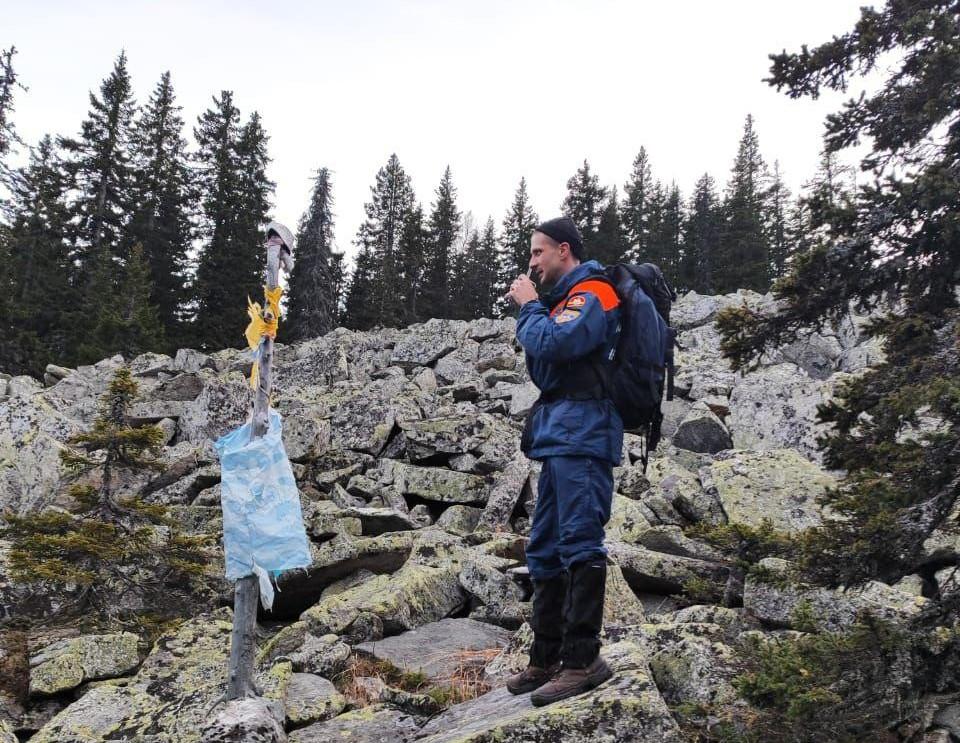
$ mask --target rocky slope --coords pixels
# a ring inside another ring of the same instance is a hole
[[[639,468],[640,440],[628,435],[608,535],[610,561],[604,653],[618,673],[614,679],[588,695],[540,710],[502,689],[502,678],[526,662],[530,587],[524,570],[523,539],[536,499],[536,467],[517,451],[523,417],[537,396],[515,345],[513,320],[433,321],[403,330],[337,331],[299,345],[277,346],[274,405],[284,416],[284,440],[298,480],[315,562],[309,569],[284,576],[260,646],[258,676],[265,700],[208,712],[223,690],[230,624],[230,607],[210,608],[144,649],[136,636],[113,631],[94,635],[5,632],[0,648],[0,742],[47,742],[250,740],[329,741],[682,741],[677,711],[697,704],[717,709],[740,703],[732,686],[738,642],[748,635],[773,636],[790,627],[798,603],[813,607],[821,628],[843,628],[863,606],[895,619],[921,611],[935,586],[920,576],[845,592],[748,577],[742,591],[726,586],[730,566],[712,546],[685,535],[683,528],[696,522],[758,525],[763,517],[792,533],[822,520],[815,499],[838,475],[822,470],[816,446],[816,408],[842,379],[881,359],[879,345],[861,335],[865,318],[850,314],[844,322],[767,355],[758,371],[734,374],[721,356],[713,317],[728,303],[769,304],[771,298],[745,292],[720,297],[687,294],[675,306],[674,323],[681,331],[676,400],[665,404],[664,440],[644,476]],[[191,530],[219,532],[219,469],[210,443],[245,419],[250,403],[245,354],[231,350],[209,355],[183,349],[173,358],[148,353],[130,362],[142,393],[132,418],[161,426],[168,436],[163,475],[124,483],[125,490],[171,506]],[[122,357],[73,370],[50,367],[44,384],[24,377],[0,380],[0,508],[25,513],[62,502],[58,451],[65,439],[92,422],[99,396]],[[332,684],[355,658],[385,660],[445,689],[480,663],[489,692],[460,704],[401,689],[374,677],[355,679],[371,704],[360,707]],[[3,576],[5,546],[0,542],[0,620],[54,611],[59,596],[25,592]],[[941,705],[929,734],[960,735],[960,706]],[[927,543],[932,561],[960,552],[956,536],[939,532]],[[784,573],[790,566],[768,557],[765,575]]]

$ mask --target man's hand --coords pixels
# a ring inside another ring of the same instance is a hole
[[[518,306],[522,306],[528,302],[538,299],[538,295],[534,285],[530,278],[525,275],[521,275],[514,280],[507,294],[507,296],[515,302]]]

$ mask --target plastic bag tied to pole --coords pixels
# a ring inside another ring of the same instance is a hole
[[[311,558],[303,521],[298,490],[282,440],[282,420],[280,414],[271,409],[269,413],[269,429],[264,436],[251,440],[251,421],[221,437],[215,444],[221,463],[221,502],[223,514],[224,544],[227,579],[234,581],[252,574],[259,578],[261,603],[267,611],[272,608],[274,592],[270,577],[283,571],[310,566]]]

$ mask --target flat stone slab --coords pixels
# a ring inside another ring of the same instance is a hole
[[[675,743],[683,738],[651,677],[645,651],[634,642],[622,641],[603,649],[603,656],[615,671],[614,677],[591,692],[540,708],[532,707],[529,694],[513,696],[503,687],[470,701],[452,707],[426,724],[416,740],[425,743],[485,743],[491,741],[563,741],[567,743],[625,743],[639,741],[646,743]]]
[[[507,645],[512,633],[500,627],[467,618],[447,618],[383,640],[362,643],[355,646],[356,650],[390,662],[402,670],[419,671],[433,678],[444,678],[452,676],[470,656],[464,657],[463,652],[501,649]],[[476,660],[477,665],[484,665],[486,661]]]
[[[288,736],[288,743],[330,743],[334,741],[349,741],[349,743],[408,743],[413,740],[418,730],[417,719],[385,705],[374,705],[342,714],[328,721],[319,723],[291,732]]]

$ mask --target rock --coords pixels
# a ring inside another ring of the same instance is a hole
[[[174,371],[190,373],[197,373],[204,369],[210,369],[214,368],[214,361],[207,355],[193,349],[179,349],[176,354],[173,361],[172,368]]]
[[[431,678],[439,680],[451,679],[466,667],[487,664],[491,650],[495,654],[509,643],[511,633],[502,628],[468,619],[442,619],[407,632],[375,642],[363,643],[355,646],[355,650],[381,660],[387,660],[403,671],[419,671]]]
[[[18,739],[14,733],[13,726],[7,721],[1,718],[0,719],[0,743],[18,743]]]
[[[669,525],[659,525],[651,527],[643,532],[635,542],[651,550],[702,560],[721,562],[725,560],[724,555],[711,545],[687,537],[680,527]]]
[[[613,563],[608,565],[605,587],[604,604],[604,626],[642,624],[646,619],[642,604],[627,583],[619,565]]]
[[[76,371],[66,367],[56,365],[51,363],[45,367],[45,374],[51,377],[56,381],[60,381]]]
[[[363,536],[374,536],[390,532],[415,529],[420,526],[411,518],[411,514],[406,514],[390,508],[353,507],[345,509],[341,512],[344,516],[358,519],[361,523]]]
[[[292,725],[300,726],[329,719],[339,714],[345,709],[347,702],[346,698],[340,694],[331,682],[324,678],[313,674],[295,673],[291,678],[284,704],[286,719]]]
[[[792,534],[821,523],[822,517],[816,499],[826,488],[835,486],[836,481],[833,476],[823,471],[793,450],[778,450],[757,452],[736,452],[731,457],[714,463],[710,468],[710,475],[729,521],[756,527],[765,519],[769,519],[775,528]]]
[[[518,452],[513,460],[495,480],[484,508],[479,520],[478,529],[492,531],[498,531],[506,528],[529,476],[529,462],[524,455]]]
[[[476,366],[477,371],[481,373],[491,369],[496,369],[508,371],[512,371],[515,367],[517,362],[517,356],[513,349],[512,345],[505,343],[486,343],[481,345]]]
[[[730,414],[726,422],[736,448],[767,450],[790,448],[795,449],[814,462],[822,462],[822,456],[815,439],[826,432],[826,425],[816,422],[817,406],[825,402],[832,394],[835,384],[847,375],[837,374],[824,381],[813,380],[794,364],[783,363],[739,375],[729,400]]]
[[[452,505],[445,510],[436,521],[436,526],[456,535],[464,536],[475,531],[483,509],[464,505]]]
[[[343,671],[349,663],[351,652],[350,646],[341,641],[337,635],[329,634],[318,637],[307,633],[304,641],[298,650],[289,654],[290,661],[294,671],[312,674],[323,677],[334,677]]]
[[[42,395],[11,397],[0,402],[0,509],[9,509],[20,515],[45,507],[52,501],[57,491],[61,475],[60,451],[64,448],[63,442],[82,430],[78,422],[59,413]]]
[[[387,443],[396,421],[396,409],[387,401],[382,399],[377,392],[376,386],[373,382],[363,392],[349,397],[336,407],[330,420],[331,428],[331,446],[343,449],[354,449],[375,455],[379,453]]]
[[[744,588],[743,607],[767,625],[805,630],[805,627],[794,627],[796,610],[803,608],[818,630],[836,632],[848,627],[856,621],[860,612],[869,611],[884,619],[904,621],[916,615],[929,605],[929,599],[901,591],[878,581],[869,581],[862,586],[844,590],[805,585],[795,577],[788,562],[779,558],[768,557],[761,560],[755,569],[747,574]]]
[[[490,416],[474,416],[444,416],[403,423],[401,427],[406,437],[406,445],[407,451],[413,461],[429,459],[439,454],[450,455],[464,454],[477,448],[490,435],[491,421]]]
[[[527,383],[511,386],[509,416],[519,418],[526,415],[540,395],[540,391],[533,382],[525,382]]]
[[[315,417],[305,412],[289,412],[283,416],[282,433],[283,443],[289,459],[294,462],[314,460],[329,447],[331,439],[331,428],[329,420]]]
[[[202,615],[187,621],[175,631],[160,638],[136,674],[123,686],[107,684],[95,687],[54,717],[30,740],[40,743],[94,743],[110,738],[134,740],[147,733],[180,743],[200,743],[201,732],[208,720],[208,709],[225,689],[231,627],[229,611],[220,611],[210,615]]]
[[[132,375],[136,377],[156,377],[163,373],[172,373],[174,360],[169,355],[150,352],[146,352],[136,357],[130,362],[129,367]]]
[[[947,516],[930,534],[923,544],[923,548],[925,559],[930,562],[948,561],[960,559],[960,498],[954,504]]]
[[[838,360],[843,352],[840,342],[835,336],[826,336],[816,332],[801,332],[796,340],[778,349],[774,355],[774,360],[778,362],[783,361],[795,364],[807,374],[810,378],[818,380],[826,380],[836,369]]]
[[[32,377],[24,375],[12,377],[7,383],[7,394],[12,398],[28,398],[43,390],[43,384]]]
[[[408,743],[413,740],[419,728],[419,720],[388,705],[378,704],[344,713],[330,720],[312,725],[294,731],[288,736],[289,743],[329,743],[333,741],[348,741],[360,743]]]
[[[399,494],[416,496],[427,500],[448,503],[473,504],[485,502],[487,495],[486,485],[482,478],[473,475],[443,469],[402,464],[398,462],[394,465],[393,472],[394,478],[393,487]]]
[[[523,599],[523,591],[511,578],[502,571],[511,564],[511,561],[479,553],[465,558],[459,577],[460,585],[480,602],[496,610],[500,610]]]
[[[341,534],[320,545],[311,542],[312,561],[311,566],[301,571],[290,571],[281,575],[278,581],[280,590],[275,597],[273,615],[279,617],[295,616],[314,603],[324,587],[361,569],[366,569],[376,573],[387,573],[397,570],[409,556],[413,540],[413,533],[408,531],[387,533],[376,537],[354,538]]]
[[[500,320],[487,318],[480,318],[470,322],[468,328],[468,337],[476,341],[482,341],[494,338],[500,335],[508,337],[512,337],[515,331],[515,320],[512,318]]]
[[[201,738],[204,743],[286,743],[287,738],[273,705],[263,698],[248,698],[229,701],[214,719],[204,726]]]
[[[175,436],[177,432],[177,422],[170,418],[165,418],[157,422],[157,427],[163,432],[163,445],[168,447]]]
[[[392,575],[379,575],[343,592],[324,599],[301,615],[315,635],[347,632],[354,621],[362,614],[371,614],[381,619],[385,634],[393,634],[414,628],[444,618],[463,605],[465,596],[458,580],[459,569],[452,564],[440,567],[408,563]]]
[[[433,329],[429,327],[434,321],[430,321],[420,327],[426,332],[418,332],[412,328],[394,348],[390,358],[390,363],[397,365],[409,371],[417,367],[432,365],[442,357],[457,348],[457,342],[454,336],[447,334],[428,332]]]
[[[695,579],[706,581],[721,591],[725,583],[727,568],[711,562],[652,551],[646,548],[608,540],[606,544],[610,556],[620,567],[627,582],[635,592],[668,593],[682,593],[687,583]]]
[[[650,668],[654,679],[665,701],[674,708],[680,705],[702,705],[714,710],[729,708],[738,701],[738,695],[732,684],[737,672],[737,657],[733,650],[725,644],[698,636],[686,636],[650,656]]]
[[[629,543],[636,543],[644,532],[652,527],[646,516],[646,510],[639,502],[614,493],[610,518],[605,528],[606,538],[610,540],[617,540]]]
[[[253,400],[253,394],[246,380],[238,375],[232,375],[225,380],[209,380],[198,397],[185,405],[178,421],[178,428],[180,439],[194,443],[200,443],[217,439],[221,436],[244,423],[249,415]]]
[[[697,452],[715,453],[732,447],[732,440],[728,431],[721,420],[712,412],[708,409],[702,409],[695,406],[681,422],[672,438],[673,446]]]
[[[115,677],[127,673],[140,663],[137,646],[139,639],[135,634],[124,632],[119,634],[89,635],[58,641],[44,648],[30,657],[30,695],[52,695],[78,686],[85,681]]]
[[[413,376],[412,380],[424,393],[432,393],[437,390],[438,384],[433,370],[428,367],[424,367]]]
[[[473,700],[452,707],[425,725],[418,740],[424,743],[477,743],[493,741],[567,741],[579,743],[608,743],[614,741],[643,741],[647,743],[675,743],[681,739],[680,732],[651,677],[644,652],[638,644],[623,641],[602,650],[604,656],[615,672],[615,676],[595,690],[553,705],[537,708],[531,706],[527,695],[513,696],[504,688],[499,688]]]

